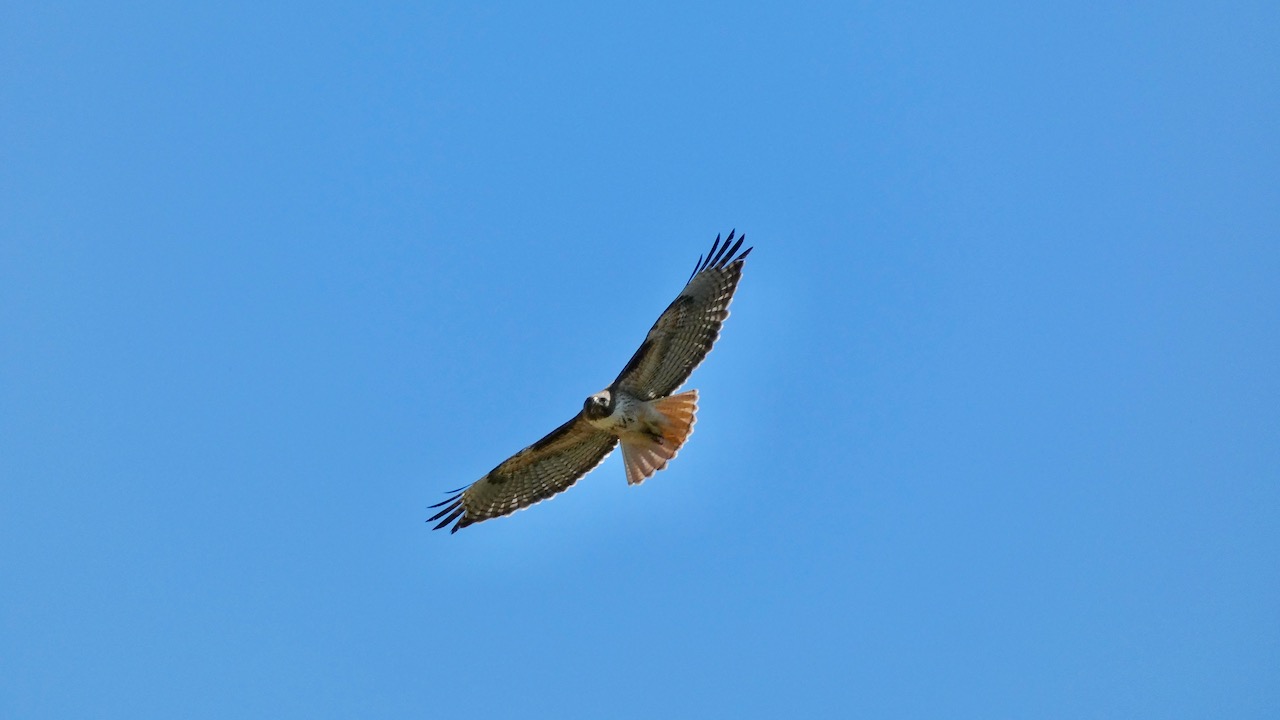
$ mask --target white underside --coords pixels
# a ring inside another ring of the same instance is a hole
[[[631,433],[648,433],[661,432],[663,418],[654,408],[651,401],[645,401],[618,391],[614,399],[614,409],[610,415],[598,420],[592,419],[588,420],[593,426],[621,437]]]

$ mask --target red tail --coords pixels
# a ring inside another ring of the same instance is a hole
[[[662,417],[660,429],[661,437],[654,437],[637,433],[625,435],[621,442],[628,483],[634,485],[639,484],[658,471],[664,469],[691,435],[696,419],[698,391],[691,390],[682,393],[653,401],[653,407]]]

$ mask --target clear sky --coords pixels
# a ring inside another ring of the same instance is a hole
[[[380,5],[10,2],[0,12],[0,713],[4,718],[781,718],[1276,718],[1280,707],[1280,4],[1258,3],[423,3]],[[702,393],[698,430],[671,468],[630,489],[617,455],[556,500],[452,535],[430,532],[428,507],[569,418],[619,371],[714,237],[736,227],[754,248],[721,342],[689,383]]]

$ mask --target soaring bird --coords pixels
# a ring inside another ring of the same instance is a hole
[[[674,394],[709,353],[726,318],[750,248],[738,254],[744,239],[731,232],[723,242],[718,234],[708,254],[699,258],[686,285],[650,329],[644,341],[615,380],[606,388],[588,397],[577,415],[538,441],[510,457],[472,485],[452,492],[450,497],[431,508],[444,507],[427,522],[438,521],[437,530],[452,524],[451,532],[485,520],[510,514],[563,492],[596,467],[621,443],[627,482],[635,486],[667,466],[693,432],[698,398],[696,389]]]

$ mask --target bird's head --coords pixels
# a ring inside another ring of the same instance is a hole
[[[608,390],[604,390],[587,398],[584,403],[584,414],[590,419],[601,419],[609,415],[611,411],[611,394]]]

